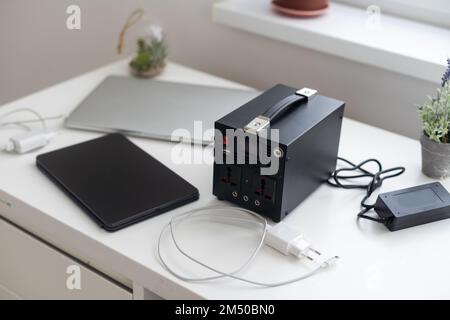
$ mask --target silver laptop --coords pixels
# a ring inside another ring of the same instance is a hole
[[[175,141],[189,141],[193,143],[208,144],[213,141],[213,134],[214,122],[257,96],[260,92],[170,82],[132,78],[123,76],[109,76],[80,104],[66,120],[66,126],[71,128],[104,132],[121,132],[129,135]]]

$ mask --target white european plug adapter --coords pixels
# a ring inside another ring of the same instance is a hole
[[[311,260],[313,260],[310,254],[310,251],[320,256],[320,252],[312,248],[310,242],[306,240],[301,232],[295,228],[290,226],[284,222],[280,222],[276,224],[271,226],[267,224],[267,232],[265,240],[265,243],[269,246],[286,255],[291,255],[295,256],[299,258],[305,257]]]

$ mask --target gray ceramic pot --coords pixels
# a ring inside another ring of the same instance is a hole
[[[450,143],[438,143],[430,139],[423,134],[420,139],[422,147],[422,170],[425,175],[434,179],[444,179],[450,176]]]

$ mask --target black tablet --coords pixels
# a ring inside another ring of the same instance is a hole
[[[39,155],[36,160],[37,166],[85,210],[100,226],[109,231],[115,231],[135,223],[178,207],[198,199],[200,194],[196,188],[138,147],[121,134],[110,134],[103,137],[48,153]]]

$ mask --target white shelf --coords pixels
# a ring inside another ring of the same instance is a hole
[[[382,15],[380,27],[376,28],[367,27],[367,14],[364,10],[344,5],[333,3],[327,13],[321,17],[305,19],[282,16],[271,9],[270,0],[227,0],[215,4],[213,10],[213,20],[218,23],[311,49],[421,79],[438,83],[445,69],[447,59],[450,55],[450,30],[412,21],[386,15]]]

